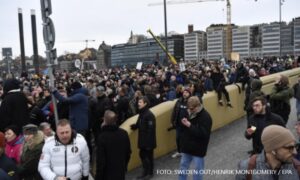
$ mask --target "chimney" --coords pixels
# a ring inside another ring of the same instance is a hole
[[[188,33],[192,33],[194,31],[193,26],[193,24],[189,24],[188,27]]]

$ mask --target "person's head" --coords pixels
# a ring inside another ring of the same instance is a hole
[[[197,96],[193,96],[189,98],[187,103],[188,111],[191,115],[192,114],[198,111],[201,106],[201,103],[198,97]]]
[[[117,120],[117,116],[116,115],[113,111],[109,110],[106,110],[104,114],[104,116],[103,120],[104,124],[102,125],[115,125]]]
[[[16,127],[18,126],[10,125],[12,126],[7,126],[9,127],[5,128],[5,138],[7,142],[11,142],[12,141],[20,135],[20,130],[21,132],[20,128]]]
[[[125,96],[127,92],[126,88],[122,86],[123,87],[119,87],[118,90],[118,95],[121,96]]]
[[[23,133],[25,140],[25,142],[29,142],[38,132],[38,127],[36,125],[32,124],[27,124],[29,125],[25,125],[23,128]]]
[[[265,114],[266,110],[266,106],[267,102],[265,98],[261,96],[254,98],[251,103],[254,114]]]
[[[140,109],[140,110],[148,106],[149,106],[150,103],[147,97],[145,96],[143,96],[139,98],[138,103],[138,109]]]
[[[275,84],[279,85],[281,87],[285,87],[289,85],[289,80],[287,76],[280,74],[280,75],[276,77]]]
[[[52,136],[53,135],[53,131],[50,124],[46,122],[44,122],[40,124],[39,127],[39,128],[43,133],[46,137]]]
[[[73,92],[74,90],[82,88],[82,86],[80,82],[76,81],[75,82],[71,84],[71,88]]]
[[[96,91],[96,96],[99,97],[103,97],[101,96],[105,95],[105,88],[102,86],[97,86]]]
[[[72,135],[72,129],[70,123],[67,119],[61,119],[63,120],[59,120],[59,122],[57,124],[56,134],[58,139],[61,143],[65,145],[69,143],[71,141]]]
[[[278,125],[270,125],[265,128],[262,133],[261,140],[264,147],[265,152],[270,154],[275,157],[275,159],[283,163],[291,163],[293,157],[296,153],[296,140],[290,130]]]
[[[185,88],[182,95],[184,99],[188,99],[191,95],[191,91],[190,88]]]

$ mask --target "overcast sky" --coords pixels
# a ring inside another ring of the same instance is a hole
[[[110,45],[118,44],[127,42],[131,30],[136,34],[141,34],[148,35],[146,31],[149,27],[157,35],[164,32],[163,6],[148,6],[149,3],[159,2],[164,0],[52,0],[52,5],[53,13],[51,16],[55,26],[56,36],[56,41],[55,45],[59,55],[68,52],[73,52],[77,53],[86,46],[84,39],[92,39],[96,41],[89,43],[89,47],[98,48],[99,44],[103,41]],[[32,9],[36,9],[37,26],[39,49],[39,54],[45,56],[44,52],[45,48],[42,35],[42,26],[40,10],[40,0],[0,0],[0,52],[5,47],[13,47],[13,56],[19,56],[20,50],[18,20],[18,8],[23,8],[23,16],[25,43],[25,53],[28,57],[32,55],[32,41],[30,11]],[[186,33],[188,24],[194,24],[194,30],[204,30],[211,24],[222,23],[226,23],[226,2],[218,1],[212,2],[193,3],[174,5],[168,5],[167,9],[168,25],[168,31],[175,31],[179,33]],[[249,25],[262,23],[266,23],[279,20],[279,0],[238,0],[231,0],[232,8],[232,23],[239,25]],[[293,17],[300,17],[300,0],[285,0],[282,7],[282,21],[291,21]]]

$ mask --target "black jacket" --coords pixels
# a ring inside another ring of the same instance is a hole
[[[180,127],[182,126],[181,119],[184,118],[188,118],[187,104],[187,100],[186,102],[182,96],[181,98],[179,98],[174,107],[174,108],[171,119],[171,123],[173,127],[177,127],[180,126]]]
[[[282,118],[278,115],[271,112],[267,108],[267,110],[266,114],[254,114],[249,117],[249,127],[253,126],[257,127],[256,128],[255,132],[251,135],[248,135],[246,131],[245,133],[245,137],[248,139],[253,139],[253,149],[255,153],[259,153],[263,150],[263,146],[261,140],[261,135],[264,128],[270,125],[279,125],[285,127],[285,124]]]
[[[95,180],[125,180],[125,173],[127,170],[127,166],[130,158],[131,152],[131,148],[129,138],[127,132],[124,130],[119,128],[115,125],[107,125],[102,128],[102,133],[98,136],[97,145],[97,167]]]
[[[147,150],[155,149],[156,147],[156,121],[155,117],[151,111],[146,107],[142,109],[141,108],[140,113],[137,122],[132,127],[132,129],[139,129],[138,134],[138,148],[141,149],[149,149]]]
[[[211,131],[212,125],[212,120],[210,115],[204,108],[199,112],[194,116],[189,118],[190,123],[191,121],[191,125],[188,129],[188,127],[184,127],[184,129],[182,135],[180,139],[181,149],[182,147],[181,152],[184,153],[191,155],[200,157],[204,157],[206,154],[208,146]]]
[[[0,109],[0,131],[2,131],[8,126],[13,124],[20,128],[29,123],[29,113],[28,104],[27,106],[28,101],[23,92],[17,91],[15,92],[9,92],[4,98],[1,104]]]
[[[4,169],[2,170],[7,173],[11,178],[13,180],[18,180],[17,167],[12,159],[8,158],[4,153],[1,155],[0,156],[0,169]]]

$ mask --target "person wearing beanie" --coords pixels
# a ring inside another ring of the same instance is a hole
[[[1,131],[0,133],[0,179],[2,180],[6,180],[6,179],[10,180],[12,179],[14,180],[18,179],[17,172],[17,167],[14,161],[6,156],[5,152],[5,136]]]
[[[187,103],[188,100],[191,95],[191,92],[189,88],[185,88],[183,91],[182,97],[179,98],[174,107],[174,109],[171,118],[171,126],[176,129],[176,138],[177,152],[175,152],[172,156],[172,158],[180,157],[181,156],[180,152],[181,152],[180,144],[179,142],[181,135],[183,131],[183,125],[180,121],[184,118],[188,118]]]
[[[0,110],[1,123],[0,124],[0,131],[4,132],[4,129],[8,126],[13,124],[20,128],[22,127],[29,122],[29,116],[28,101],[25,95],[21,90],[19,85],[19,81],[15,79],[9,79],[5,81],[3,89],[4,91],[3,99],[1,103]]]
[[[19,127],[12,125],[5,128],[5,141],[6,139],[5,153],[8,157],[12,159],[18,164],[20,163],[20,158],[22,150],[24,139],[24,138],[20,133]]]
[[[39,161],[42,151],[42,149],[44,145],[44,137],[43,132],[39,131],[37,126],[32,124],[29,124],[25,126],[24,125],[23,130],[24,138],[25,140],[22,152],[20,164],[18,167],[18,173],[21,179],[26,180],[33,180],[31,179],[38,180],[42,180],[42,179],[38,171],[38,165]]]
[[[270,125],[263,130],[261,137],[261,141],[265,149],[259,154],[254,155],[247,159],[240,162],[238,166],[239,170],[263,170],[270,173],[253,173],[248,175],[244,174],[236,174],[236,180],[252,179],[253,180],[278,179],[299,180],[299,176],[296,166],[294,158],[296,154],[296,146],[297,148],[296,140],[294,136],[290,130],[278,125]],[[287,171],[289,173],[283,173]]]

